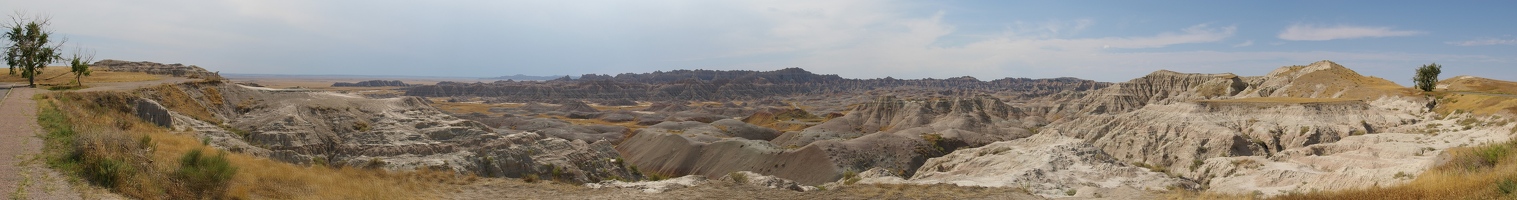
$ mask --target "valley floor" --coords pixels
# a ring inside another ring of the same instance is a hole
[[[439,188],[436,192],[444,195],[442,199],[1045,199],[1015,188],[977,187],[967,187],[944,184],[926,185],[891,184],[860,184],[844,186],[827,190],[802,192],[715,181],[687,188],[676,189],[661,193],[646,193],[635,190],[610,188],[594,189],[578,185],[547,182],[528,183],[518,179],[490,178],[459,185],[451,185]],[[1155,197],[1136,193],[1124,196],[1106,197],[1113,199],[1151,199]]]

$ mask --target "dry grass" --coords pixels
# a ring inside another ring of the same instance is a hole
[[[1440,101],[1436,111],[1442,114],[1447,114],[1459,110],[1467,111],[1477,115],[1488,115],[1501,113],[1512,114],[1517,114],[1517,98],[1513,98],[1517,93],[1517,82],[1504,81],[1474,77],[1457,77],[1441,81],[1439,83],[1448,85],[1448,89],[1444,91],[1432,92],[1427,94],[1439,97]]]
[[[1517,94],[1517,82],[1505,81],[1476,77],[1464,76],[1461,76],[1453,78],[1438,81],[1440,85],[1448,85],[1447,91],[1472,91],[1493,93],[1502,94]]]
[[[170,110],[193,117],[198,120],[219,124],[222,121],[213,114],[203,105],[202,105],[187,93],[183,89],[172,84],[162,84],[145,89],[155,94],[150,97]],[[220,95],[216,95],[216,100],[221,100]]]
[[[137,145],[137,138],[148,137],[151,141],[141,143],[149,153],[140,158],[127,158],[130,166],[124,184],[102,186],[129,197],[145,199],[176,199],[192,197],[192,193],[184,190],[182,184],[176,181],[171,174],[178,168],[178,159],[187,152],[197,149],[213,152],[219,151],[204,145],[194,132],[174,132],[143,121],[130,114],[129,99],[134,98],[131,94],[116,92],[91,92],[87,93],[58,93],[42,96],[39,100],[39,111],[61,112],[73,129],[84,130],[78,135],[101,134],[124,134],[133,139],[116,143],[128,142]],[[464,180],[450,172],[388,172],[377,170],[315,166],[300,166],[237,153],[227,153],[226,157],[232,165],[239,169],[232,179],[226,194],[228,198],[239,199],[407,199],[430,198],[429,188],[447,182],[458,182]],[[62,154],[68,146],[61,146],[49,140],[47,153]],[[49,155],[54,158],[65,159],[71,155]],[[89,169],[74,170],[87,173]]]
[[[89,76],[82,78],[86,86],[92,83],[117,82],[131,82],[150,81],[163,79],[163,76],[149,74],[138,72],[119,72],[107,71],[97,68]],[[69,85],[75,81],[73,74],[69,72],[69,68],[65,66],[51,66],[43,69],[41,74],[36,78],[37,84],[46,86]],[[13,82],[26,83],[27,79],[17,75],[0,75],[0,82]]]
[[[1467,111],[1477,115],[1489,115],[1504,112],[1508,114],[1517,114],[1517,98],[1503,96],[1472,94],[1465,94],[1441,92],[1433,94],[1442,98],[1435,110],[1439,113],[1444,114],[1448,114],[1460,110]]]
[[[1330,69],[1312,72],[1301,76],[1293,80],[1292,84],[1298,86],[1286,92],[1292,97],[1309,97],[1318,85],[1324,86],[1323,91],[1318,97],[1329,97],[1339,91],[1343,91],[1341,98],[1372,100],[1386,95],[1401,96],[1414,95],[1417,90],[1405,87],[1388,80],[1377,77],[1360,75],[1352,70],[1341,66],[1336,66]],[[1291,66],[1291,71],[1303,70],[1306,66]]]

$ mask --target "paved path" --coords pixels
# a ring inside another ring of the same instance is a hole
[[[36,119],[36,102],[30,98],[40,89],[22,87],[18,88],[6,89],[6,94],[0,102],[0,192],[4,192],[4,199],[82,199],[79,192],[75,191],[64,179],[62,175],[46,167],[44,160],[35,156],[43,146],[43,141],[37,136],[42,133]]]
[[[50,91],[34,88],[28,88],[23,84],[0,83],[0,94],[5,95],[0,101],[0,193],[4,194],[0,199],[119,199],[120,197],[94,187],[82,188],[88,192],[81,193],[65,180],[65,176],[45,166],[45,161],[36,156],[44,145],[39,135],[43,134],[36,118],[37,110],[36,102],[32,98],[36,93]],[[166,83],[175,83],[189,81],[190,79],[174,77],[167,77],[161,80],[138,82],[106,83],[90,84],[92,88],[87,88],[79,91],[127,90]]]

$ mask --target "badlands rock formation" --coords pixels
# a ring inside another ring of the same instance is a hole
[[[203,134],[217,147],[292,163],[376,167],[394,170],[410,170],[418,168],[446,169],[492,177],[520,177],[532,175],[548,178],[584,182],[637,177],[615,161],[620,158],[610,141],[567,140],[562,138],[544,136],[534,132],[498,131],[478,122],[461,119],[442,113],[420,98],[408,97],[377,99],[327,92],[290,91],[211,82],[161,86],[137,91],[156,102],[168,102],[164,106],[191,113],[169,112],[174,116],[172,125],[178,130],[194,130]]]
[[[772,136],[773,130],[733,120],[721,120],[708,125],[696,122],[664,123],[640,131],[617,147],[628,160],[643,169],[664,173],[705,175],[709,178],[716,178],[735,171],[750,171],[797,181],[806,184],[818,184],[839,179],[843,174],[877,168],[904,173],[909,176],[928,158],[940,156],[959,148],[977,146],[1029,136],[1031,132],[1021,127],[1020,115],[1006,104],[993,97],[976,97],[909,100],[886,97],[855,107],[845,115],[806,129]]]
[[[1041,79],[1010,78],[987,81],[980,81],[971,77],[907,80],[890,78],[878,79],[845,79],[835,75],[819,75],[797,68],[790,68],[774,71],[735,71],[683,70],[637,74],[627,73],[614,76],[589,74],[576,79],[562,78],[549,81],[498,81],[490,83],[470,83],[444,82],[433,85],[419,86],[408,89],[405,95],[432,97],[465,96],[491,97],[513,102],[520,102],[547,99],[586,100],[605,100],[624,99],[640,101],[697,100],[704,101],[755,100],[778,96],[842,94],[883,89],[926,89],[930,91],[969,94],[995,94],[1003,96],[1018,96],[1033,97],[1065,91],[1081,91],[1105,87],[1106,83],[1071,78]]]
[[[212,78],[210,77],[220,78],[219,73],[210,72],[198,66],[193,65],[171,64],[164,64],[144,61],[140,62],[134,62],[106,59],[91,64],[92,67],[100,67],[108,71],[131,72],[142,72],[150,74],[167,75],[178,77],[205,78]]]
[[[1408,112],[1419,108],[1400,106],[1422,104],[1425,99],[1405,96],[1399,87],[1387,87],[1383,84],[1392,84],[1382,79],[1361,76],[1332,62],[1325,61],[1306,66],[1284,67],[1262,77],[1240,77],[1230,74],[1185,74],[1163,71],[1097,91],[1053,108],[1051,115],[1068,117],[1042,128],[1048,132],[1085,139],[1120,160],[1165,168],[1191,176],[1202,160],[1215,157],[1242,156],[1270,156],[1283,150],[1337,141],[1346,136],[1379,133],[1391,127],[1416,123],[1419,117]]]
[[[380,167],[393,170],[436,168],[496,177],[542,177],[591,183],[592,188],[631,188],[654,193],[716,181],[728,181],[800,191],[813,191],[808,185],[866,183],[946,184],[1021,188],[1044,197],[1077,197],[1149,190],[1189,189],[1224,193],[1273,195],[1292,192],[1358,188],[1403,183],[1440,161],[1446,149],[1512,139],[1513,122],[1486,114],[1506,112],[1510,107],[1453,112],[1429,109],[1437,104],[1477,107],[1486,104],[1433,99],[1384,79],[1363,76],[1335,63],[1324,61],[1304,66],[1285,66],[1260,77],[1161,71],[1113,85],[1075,79],[1002,79],[988,82],[966,77],[939,80],[847,79],[792,69],[765,72],[688,70],[642,74],[593,75],[539,82],[449,83],[407,89],[408,95],[453,97],[448,102],[492,104],[487,113],[442,113],[427,100],[413,97],[374,99],[336,93],[283,90],[215,83],[190,83],[137,91],[150,98],[135,102],[136,113],[145,119],[181,130],[197,130],[217,147],[294,163]],[[1444,81],[1444,90],[1487,90],[1503,83],[1463,78]],[[622,182],[640,179],[643,174],[682,178],[652,182]]]
[[[944,156],[930,159],[910,178],[913,183],[949,183],[968,186],[1003,187],[1021,187],[1035,194],[1047,196],[1065,196],[1066,191],[1087,188],[1107,188],[1130,187],[1148,190],[1164,190],[1172,188],[1196,188],[1194,182],[1118,162],[1098,149],[1078,139],[1052,134],[1041,134],[1036,136],[1004,142],[999,142],[980,147],[960,150]],[[899,178],[890,177],[885,179],[873,179],[861,181],[865,183],[899,183]]]
[[[1185,180],[1191,180],[1210,191],[1243,194],[1257,192],[1267,195],[1315,190],[1333,190],[1394,184],[1410,180],[1406,175],[1420,173],[1435,162],[1441,150],[1456,146],[1508,140],[1505,127],[1429,130],[1425,127],[1453,127],[1450,119],[1436,120],[1428,109],[1428,99],[1383,79],[1362,76],[1332,62],[1324,61],[1305,66],[1283,67],[1265,76],[1243,77],[1230,74],[1191,74],[1163,71],[1098,90],[1049,96],[1028,104],[1027,111],[1044,115],[1053,122],[1040,128],[1040,137],[992,144],[934,159],[905,181],[954,183],[963,185],[1028,184],[1045,196],[1063,196],[1049,192],[1063,188],[1089,186],[1109,188],[1117,186],[1150,187],[1171,185],[1184,182],[1142,176],[1122,170],[1137,166]],[[1049,154],[1075,154],[1052,160],[1075,159],[1075,163],[1100,162],[1108,157],[1118,162],[1097,165],[1085,164],[1044,166],[1019,164],[1007,160],[1038,161],[1050,159]],[[1090,173],[1080,166],[1104,166],[1106,172],[1124,172],[1117,180],[1089,179]],[[1064,145],[1055,139],[1042,137],[1074,137],[1086,144]],[[1084,145],[1099,149],[1103,154],[1080,153]],[[996,181],[977,177],[1008,177]],[[1473,119],[1477,121],[1493,121],[1498,119]],[[1031,143],[1047,143],[1051,145],[1027,145]]]

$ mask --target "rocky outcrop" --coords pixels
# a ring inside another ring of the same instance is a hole
[[[1162,173],[1116,161],[1098,149],[1078,139],[1051,134],[1042,134],[1033,137],[993,143],[985,146],[960,150],[941,157],[931,158],[908,179],[903,181],[874,178],[860,182],[869,183],[878,182],[882,183],[901,182],[921,184],[947,183],[965,186],[1004,187],[1022,187],[1032,193],[1048,197],[1068,197],[1067,191],[1089,187],[1100,188],[1112,188],[1127,187],[1151,190],[1166,190],[1172,188],[1196,188],[1196,183],[1182,179],[1170,177]]]
[[[600,112],[600,111],[580,101],[568,100],[570,101],[561,101],[560,107],[556,109],[557,111],[568,112]]]
[[[593,189],[611,188],[630,189],[640,191],[646,193],[660,193],[672,190],[696,186],[709,182],[704,176],[690,175],[670,179],[654,181],[644,181],[630,182],[614,180],[597,183],[588,183],[584,186]]]
[[[628,162],[647,172],[665,174],[683,174],[700,175],[710,178],[718,178],[734,171],[750,171],[797,181],[806,184],[817,184],[836,180],[841,172],[829,159],[822,148],[813,146],[803,148],[791,149],[777,147],[764,141],[735,138],[729,138],[712,141],[691,140],[677,132],[644,129],[616,147]]]
[[[332,87],[399,87],[410,86],[399,80],[370,80],[368,81],[361,81],[356,83],[346,82],[337,82],[332,84]]]
[[[1029,136],[1031,132],[1020,127],[1023,123],[1016,119],[1019,113],[998,99],[983,96],[970,98],[944,98],[921,100],[909,100],[886,97],[870,103],[856,105],[848,114],[800,131],[791,131],[775,137],[773,130],[731,119],[719,120],[709,124],[700,122],[667,122],[648,127],[618,146],[625,158],[643,169],[652,169],[664,173],[705,175],[714,178],[736,171],[749,171],[797,181],[804,184],[817,184],[836,180],[847,172],[875,168],[906,172],[908,176],[928,158],[940,156],[959,148],[972,147]],[[783,116],[772,113],[750,116],[750,120],[788,118],[817,118],[798,110],[780,111]]]
[[[1264,76],[1242,77],[1231,74],[1191,74],[1163,71],[1090,92],[1061,94],[1042,98],[1029,104],[1027,111],[1054,120],[1040,130],[1044,133],[1078,138],[1099,149],[1122,163],[1137,163],[1216,187],[1211,177],[1224,177],[1212,166],[1219,160],[1235,161],[1247,157],[1278,161],[1306,152],[1313,155],[1323,155],[1321,151],[1305,150],[1337,145],[1346,138],[1384,133],[1423,121],[1425,99],[1414,96],[1404,88],[1382,79],[1362,76],[1335,63],[1324,61],[1305,66],[1283,67]]]
[[[1107,83],[1069,78],[1043,79],[1010,78],[985,81],[969,78],[904,80],[891,78],[877,79],[846,79],[833,75],[819,75],[797,68],[790,68],[773,71],[740,71],[684,70],[638,74],[627,73],[614,76],[589,74],[576,79],[562,78],[544,82],[526,81],[500,81],[489,83],[470,83],[444,82],[433,85],[411,87],[405,95],[435,97],[460,96],[473,96],[497,98],[507,101],[518,102],[548,99],[598,100],[623,99],[641,101],[697,100],[702,101],[757,100],[778,96],[854,94],[879,89],[923,89],[963,95],[984,94],[996,94],[1002,96],[1034,97],[1065,91],[1081,91],[1106,87]]]
[[[336,93],[267,89],[213,82],[209,83],[189,83],[137,91],[160,102],[178,102],[180,108],[201,108],[211,116],[191,117],[175,113],[174,126],[199,132],[219,148],[256,155],[291,163],[378,167],[393,170],[411,170],[419,168],[444,169],[491,177],[519,177],[533,175],[571,181],[588,182],[619,178],[637,178],[633,173],[612,161],[620,157],[612,147],[611,140],[575,140],[544,136],[535,132],[499,131],[478,122],[461,119],[442,113],[420,98],[410,97],[375,99]],[[205,120],[221,121],[220,125]]]
[[[983,145],[991,142],[1008,140],[1027,136],[1031,134],[1020,119],[1023,114],[998,99],[984,96],[965,98],[938,98],[922,100],[909,100],[886,96],[871,102],[855,105],[847,114],[800,131],[788,132],[773,141],[779,146],[804,146],[815,141],[833,139],[849,139],[873,133],[888,133],[905,132],[917,134],[936,134],[947,139],[961,141],[973,146]]]
[[[182,77],[216,79],[222,79],[219,74],[194,65],[170,64],[164,64],[144,61],[140,62],[134,62],[106,59],[91,64],[92,67],[100,67],[108,71],[129,72],[140,72],[159,75],[167,75],[177,77]]]
[[[764,175],[747,171],[740,171],[731,173],[716,180],[723,181],[733,182],[739,184],[743,184],[776,189],[784,189],[802,192],[816,190],[816,187],[803,185],[793,181],[777,177]]]
[[[1510,131],[1517,124],[1488,122],[1499,121],[1499,118],[1462,113],[1448,116],[1442,119],[1425,120],[1414,124],[1390,128],[1384,133],[1347,136],[1337,142],[1316,144],[1298,148],[1292,148],[1267,156],[1240,156],[1211,158],[1204,161],[1198,168],[1200,181],[1207,184],[1212,192],[1240,194],[1257,192],[1266,195],[1320,191],[1355,189],[1401,184],[1412,181],[1432,167],[1448,160],[1448,149],[1463,146],[1472,146],[1490,142],[1508,141],[1514,138]],[[1477,126],[1466,128],[1457,125],[1460,121]],[[1402,104],[1408,108],[1415,108],[1420,105]],[[1428,114],[1422,111],[1412,111],[1420,115]]]
[[[173,118],[170,114],[168,110],[161,105],[154,101],[146,99],[139,99],[134,102],[134,112],[136,116],[150,123],[163,127],[172,127]]]

